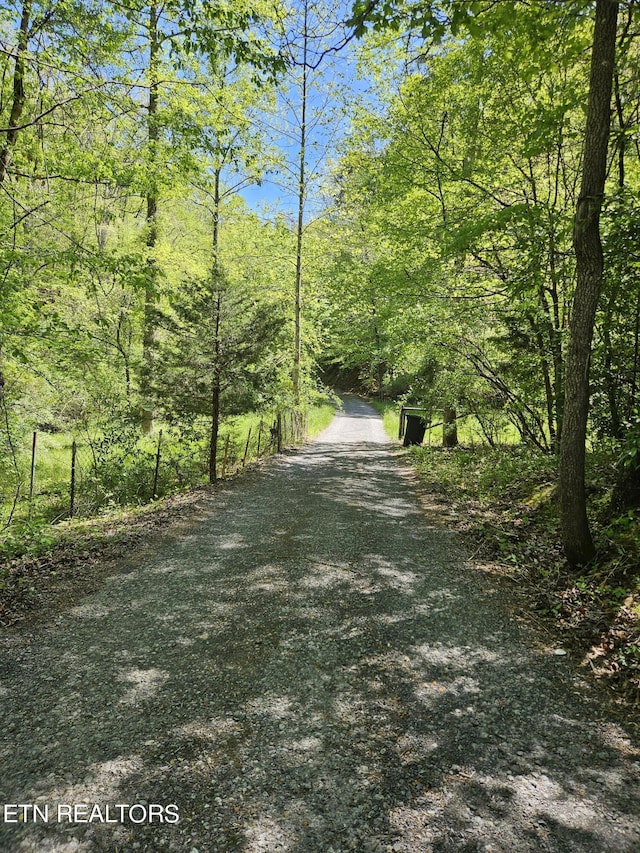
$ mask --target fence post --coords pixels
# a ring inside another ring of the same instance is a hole
[[[69,517],[73,519],[75,510],[75,496],[76,474],[76,467],[77,445],[75,438],[72,443],[71,468],[70,495],[70,506]]]
[[[277,452],[280,453],[282,452],[282,416],[280,412],[278,412],[276,422],[276,432]]]
[[[245,466],[248,453],[252,429],[250,425],[248,432],[244,453],[242,464],[243,469]]]
[[[32,447],[31,462],[30,477],[29,500],[28,518],[31,520],[32,514],[32,503],[34,494],[35,480],[36,447],[37,443],[37,432],[34,430],[32,440]]]
[[[221,477],[224,478],[226,473],[226,469],[228,457],[229,444],[230,440],[230,433],[228,433],[226,437],[224,453],[222,468]]]
[[[151,496],[151,500],[155,499],[157,492],[158,479],[161,456],[161,449],[163,432],[161,428],[159,432],[155,464],[152,493]]]
[[[256,459],[260,459],[261,441],[262,434],[263,428],[263,422],[261,418],[259,425],[257,444]]]
[[[260,459],[260,440],[262,437],[262,430],[264,425],[262,422],[262,417],[260,420],[260,424],[258,428],[258,446],[256,450],[256,459]]]

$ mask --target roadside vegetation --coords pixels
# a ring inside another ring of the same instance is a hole
[[[469,427],[460,432],[460,444],[454,448],[442,448],[442,426],[438,436],[432,435],[431,445],[409,447],[404,451],[419,477],[421,488],[438,501],[447,523],[463,533],[469,551],[485,570],[510,578],[517,587],[524,610],[554,636],[557,643],[572,650],[595,675],[615,689],[616,694],[631,702],[640,702],[640,511],[631,509],[620,511],[612,484],[612,472],[620,462],[619,456],[605,449],[593,450],[587,456],[588,499],[598,551],[593,563],[578,572],[568,569],[561,543],[558,492],[557,458],[523,445],[492,447],[479,443],[475,431]],[[399,404],[373,402],[381,413],[388,436],[398,441]]]
[[[48,536],[46,528],[73,517],[87,517],[107,513],[115,508],[140,506],[166,496],[198,486],[207,481],[209,447],[206,422],[194,422],[187,428],[157,423],[152,434],[142,434],[135,417],[120,421],[108,420],[100,427],[78,433],[58,432],[33,432],[28,449],[14,456],[19,486],[17,495],[5,490],[1,513],[7,520],[0,544],[0,557],[12,556],[39,547],[38,541]],[[236,473],[247,465],[272,453],[281,445],[296,443],[317,433],[327,425],[333,415],[334,404],[320,401],[298,417],[293,410],[243,414],[225,419],[221,426],[217,465],[220,478]]]
[[[58,606],[67,605],[94,588],[99,578],[112,569],[115,559],[122,559],[148,536],[159,533],[167,526],[186,523],[200,500],[207,495],[215,496],[216,486],[208,483],[205,460],[206,442],[192,447],[193,456],[202,460],[189,480],[161,480],[157,495],[150,499],[147,475],[143,491],[138,487],[127,489],[125,484],[137,482],[143,455],[139,452],[121,461],[120,468],[108,468],[111,483],[121,479],[120,487],[99,507],[92,506],[91,511],[68,518],[68,477],[69,441],[58,437],[45,447],[51,450],[52,464],[38,472],[41,480],[55,485],[60,492],[61,518],[51,518],[43,514],[26,516],[15,521],[0,541],[0,625],[9,625],[42,611],[51,616]],[[241,416],[226,424],[224,434],[229,436],[226,466],[217,481],[219,485],[267,459],[277,450],[275,437],[266,428],[259,458],[257,440],[261,424],[273,422],[262,413]],[[309,407],[303,420],[304,434],[296,434],[291,420],[283,427],[282,448],[308,440],[326,428],[334,417],[337,403],[327,398]],[[157,441],[148,443],[152,452],[157,445]],[[148,457],[155,466],[155,452]],[[170,444],[166,454],[172,459]],[[253,434],[255,443],[248,441]]]

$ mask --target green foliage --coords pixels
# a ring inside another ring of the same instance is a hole
[[[282,304],[274,299],[272,293],[263,293],[231,263],[229,274],[219,263],[204,277],[182,279],[169,302],[159,312],[155,353],[148,380],[155,393],[158,406],[169,420],[176,421],[212,414],[214,392],[219,410],[227,415],[241,414],[272,403],[277,395],[285,339],[284,330],[286,320]],[[224,250],[228,255],[231,250],[227,243]]]
[[[634,472],[640,471],[640,416],[636,413],[634,419],[627,426],[621,448],[618,464],[623,471]]]
[[[336,412],[336,404],[325,402],[311,406],[307,412],[307,434],[308,438],[312,438],[324,430],[331,424]]]
[[[525,442],[544,448],[554,446],[562,414],[562,346],[574,269],[570,255],[575,183],[580,151],[575,132],[582,120],[580,91],[586,91],[586,66],[578,60],[588,30],[567,11],[547,7],[542,15],[523,8],[503,31],[501,3],[483,11],[483,30],[473,27],[474,12],[466,19],[455,5],[444,4],[441,21],[473,28],[472,38],[446,41],[416,72],[403,80],[399,97],[390,97],[388,112],[375,124],[365,115],[340,169],[340,199],[344,215],[342,254],[331,277],[335,316],[328,315],[333,361],[350,368],[357,365],[373,390],[405,394],[406,399],[437,409],[452,405],[486,421],[489,436],[494,422],[508,417]],[[553,57],[572,55],[560,72]]]
[[[495,450],[487,447],[457,448],[450,450],[423,447],[412,449],[412,458],[418,469],[426,477],[439,483],[439,489],[477,501],[507,505],[513,501],[513,519],[522,518],[522,512],[530,513],[548,505],[553,489],[542,503],[538,497],[539,489],[555,482],[555,460],[547,454],[533,453],[529,448],[517,447]]]
[[[621,439],[629,428],[624,425],[633,419],[639,377],[638,344],[640,333],[640,293],[638,274],[640,265],[638,216],[640,212],[638,188],[624,187],[617,190],[607,202],[603,216],[603,241],[605,253],[605,279],[596,332],[592,369],[593,401],[592,416],[596,430],[601,437],[608,436]]]
[[[18,556],[36,556],[47,552],[52,546],[56,540],[49,523],[43,519],[38,519],[34,521],[20,520],[10,527],[0,541],[0,556],[6,559]],[[0,595],[8,574],[8,568],[3,568],[0,572]],[[21,588],[27,583],[27,579],[19,579],[18,584]]]

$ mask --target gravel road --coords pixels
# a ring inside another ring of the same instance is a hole
[[[356,398],[345,398],[345,410],[316,441],[204,496],[190,519],[167,530],[117,568],[98,591],[45,625],[2,637],[0,671],[1,853],[82,853],[128,851],[342,853],[499,851],[503,853],[638,853],[640,849],[640,751],[629,731],[572,663],[515,618],[506,583],[480,571],[468,562],[454,534],[429,520],[409,474],[392,455],[375,412]]]

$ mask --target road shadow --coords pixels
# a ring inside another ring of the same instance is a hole
[[[502,589],[469,567],[453,533],[426,523],[412,487],[387,450],[370,409],[362,408],[357,419],[349,408],[341,426],[315,443],[236,483],[192,524],[108,579],[104,588],[27,641],[8,644],[2,667],[1,795],[4,803],[78,804],[178,805],[180,822],[0,823],[0,850],[10,853],[92,853],[96,851],[226,851],[307,853],[453,851],[628,853],[640,849],[639,747],[579,677],[568,658],[555,656],[509,616]],[[357,440],[369,418],[374,435]]]

